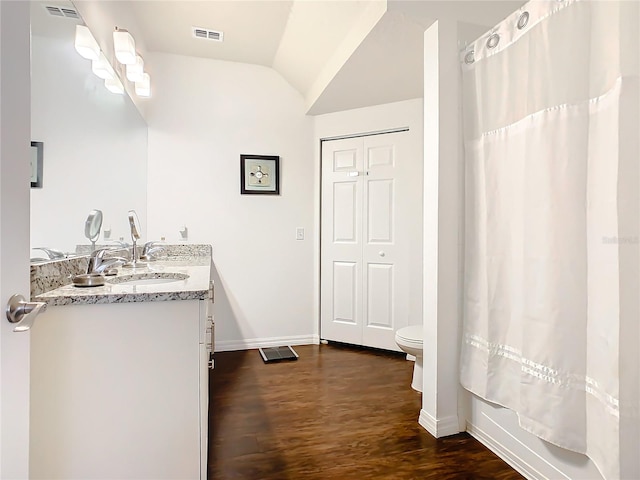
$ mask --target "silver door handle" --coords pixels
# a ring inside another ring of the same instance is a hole
[[[383,251],[379,251],[379,253],[378,253],[380,257],[384,257],[385,256],[385,252]]]
[[[33,324],[36,316],[40,313],[46,310],[47,306],[46,302],[26,302],[25,298],[19,294],[14,294],[9,300],[6,309],[6,315],[9,322],[16,325],[13,331],[16,332],[21,332],[29,330]]]
[[[360,172],[358,171],[351,171],[350,173],[349,171],[347,175],[351,177],[355,177],[360,175]]]

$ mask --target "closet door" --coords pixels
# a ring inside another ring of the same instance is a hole
[[[363,320],[362,291],[362,236],[363,216],[362,207],[363,143],[362,138],[354,138],[324,142],[322,148],[322,197],[321,250],[321,338],[353,344],[361,344]]]
[[[321,321],[321,337],[330,340],[398,351],[394,338],[396,330],[408,324],[409,299],[409,256],[408,237],[410,212],[408,180],[406,133],[402,132],[323,142],[322,158]]]
[[[363,152],[365,172],[363,179],[363,308],[364,312],[362,345],[400,351],[395,342],[395,330],[408,325],[409,305],[409,227],[408,222],[412,210],[408,200],[409,182],[407,176],[411,174],[407,167],[406,132],[364,137]]]

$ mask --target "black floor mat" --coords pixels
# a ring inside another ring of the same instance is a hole
[[[298,355],[291,346],[280,346],[282,347],[263,348],[259,348],[260,355],[265,363],[277,362],[287,360],[298,360]]]

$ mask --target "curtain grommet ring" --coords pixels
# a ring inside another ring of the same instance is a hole
[[[500,36],[496,33],[494,33],[494,34],[490,36],[486,43],[487,48],[491,49],[496,47],[498,44],[500,40]]]
[[[525,11],[525,12],[521,14],[517,22],[517,27],[520,31],[521,30],[528,24],[529,17],[529,13]]]
[[[474,55],[474,50],[470,50],[464,57],[464,61],[466,64],[470,64],[474,63],[475,60]]]

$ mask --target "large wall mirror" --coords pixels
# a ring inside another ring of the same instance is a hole
[[[92,73],[90,61],[83,58],[76,52],[74,45],[75,27],[83,21],[63,9],[76,10],[70,2],[47,2],[33,1],[31,5],[32,50],[31,55],[31,140],[43,144],[42,185],[31,189],[31,248],[46,247],[73,254],[78,246],[90,243],[85,237],[85,223],[90,212],[97,209],[103,213],[102,231],[97,244],[115,243],[121,239],[130,243],[127,212],[136,209],[144,229],[146,222],[147,161],[147,125],[129,97],[111,93],[104,86],[104,82]],[[44,252],[32,250],[31,257],[42,257]]]

